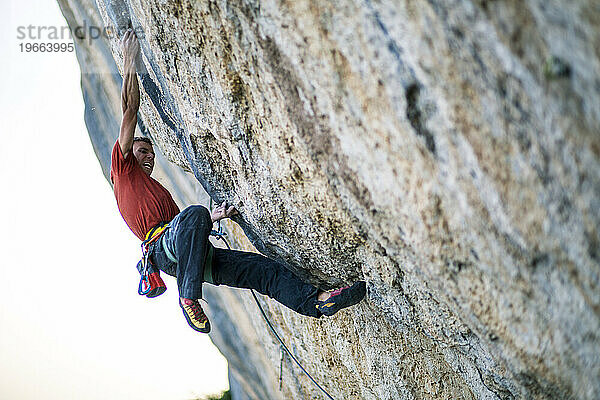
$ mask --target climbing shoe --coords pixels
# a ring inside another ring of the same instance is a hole
[[[332,316],[338,311],[342,309],[356,304],[362,300],[366,294],[366,283],[363,281],[359,281],[353,285],[337,289],[329,293],[329,297],[323,301],[317,301],[316,307],[324,316]]]
[[[184,314],[186,320],[192,329],[202,333],[210,333],[210,323],[208,319],[204,313],[198,301],[189,299],[180,298],[179,302]]]

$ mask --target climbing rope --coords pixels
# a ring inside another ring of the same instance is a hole
[[[331,400],[334,400],[332,396],[322,387],[317,382],[301,364],[285,344],[275,329],[267,316],[256,295],[254,290],[250,289],[253,297],[265,321],[273,334],[279,342],[281,347],[291,358],[315,385],[319,389]],[[229,244],[225,239],[226,233],[222,229],[220,219],[218,222],[218,230],[212,230],[210,235],[215,236],[216,240],[222,240],[230,251],[231,249]],[[283,355],[280,360],[280,389],[281,391],[283,359]],[[212,198],[209,206],[212,212]]]
[[[308,377],[315,385],[318,388],[326,395],[329,399],[334,400],[332,396],[322,387],[315,380],[290,351],[276,331],[267,316],[259,302],[254,290],[251,289],[251,292],[257,305],[258,305],[260,311],[271,331],[279,341],[282,347],[286,352],[292,359]]]

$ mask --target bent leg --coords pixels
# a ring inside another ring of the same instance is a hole
[[[188,299],[197,299],[202,298],[202,289],[204,266],[208,249],[208,239],[212,226],[212,222],[209,211],[204,206],[190,206],[181,212],[171,221],[171,225],[169,229],[165,234],[165,241],[174,254],[177,260],[176,271],[178,288],[180,297]]]
[[[213,278],[216,285],[224,285],[233,287],[253,289],[276,300],[291,309],[301,314],[318,318],[322,314],[316,309],[318,289],[310,284],[306,283],[281,264],[259,254],[225,249],[215,248],[213,257],[212,270]]]

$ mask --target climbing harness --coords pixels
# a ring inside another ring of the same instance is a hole
[[[168,259],[174,263],[178,262],[175,256],[167,244],[164,234],[170,227],[170,223],[161,223],[153,228],[146,234],[145,239],[141,244],[142,252],[142,259],[137,263],[137,268],[140,274],[140,279],[138,287],[138,294],[145,295],[150,298],[159,296],[167,290],[166,285],[160,276],[160,271],[152,263],[149,258],[150,245],[160,240],[162,245],[163,250]],[[213,283],[211,264],[212,264],[213,248],[208,245],[205,264],[210,267],[204,269],[203,281]],[[212,230],[210,235],[221,236],[226,234],[219,228],[219,232]]]
[[[319,389],[331,400],[334,400],[332,396],[323,388],[316,381],[291,352],[285,344],[275,329],[267,316],[256,295],[254,290],[250,289],[253,297],[265,321],[273,334],[279,342],[282,350],[282,354],[280,360],[280,389],[281,391],[282,379],[283,357],[283,349],[316,386]],[[218,224],[218,230],[211,231],[211,235],[216,237],[216,240],[222,240],[230,251],[231,249],[229,244],[225,239],[226,233],[222,229],[221,224],[219,219]],[[212,198],[209,204],[212,210]]]
[[[162,223],[152,228],[146,235],[145,238],[141,245],[142,251],[142,259],[137,263],[137,268],[140,274],[140,281],[138,287],[138,294],[146,296],[150,298],[156,297],[164,293],[167,289],[165,284],[161,277],[158,269],[156,269],[149,259],[149,246],[158,240],[169,227],[169,223]],[[170,255],[170,251],[166,254]]]

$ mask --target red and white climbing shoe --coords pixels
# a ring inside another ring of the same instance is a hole
[[[354,305],[360,302],[366,296],[366,283],[363,281],[358,281],[354,285],[337,289],[329,293],[329,297],[325,300],[317,302],[316,308],[325,316],[331,316],[341,309]]]
[[[179,302],[184,314],[186,320],[192,329],[202,333],[209,333],[211,328],[210,327],[210,323],[207,317],[203,311],[198,301],[190,299],[180,298]]]

